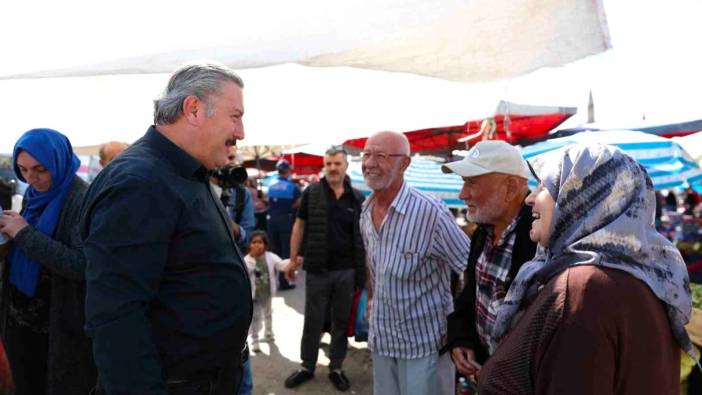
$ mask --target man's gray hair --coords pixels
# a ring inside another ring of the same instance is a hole
[[[164,93],[160,99],[154,100],[154,124],[159,125],[167,125],[175,123],[182,114],[184,100],[189,96],[194,96],[206,103],[207,115],[211,116],[214,110],[212,104],[212,98],[220,93],[222,84],[226,82],[233,82],[243,89],[244,85],[242,79],[233,71],[224,66],[212,63],[186,65],[177,70],[171,77]]]

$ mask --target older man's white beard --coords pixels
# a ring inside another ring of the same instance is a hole
[[[391,185],[394,178],[392,176],[378,177],[370,177],[364,174],[364,179],[369,188],[374,191],[382,190],[387,189]]]
[[[375,191],[377,190],[381,190],[385,188],[387,183],[386,183],[384,179],[369,179],[368,177],[364,177],[364,179],[366,183],[370,189]]]
[[[499,219],[501,212],[507,208],[501,202],[501,196],[491,195],[487,202],[483,203],[482,207],[477,207],[474,213],[467,212],[466,218],[469,222],[487,224],[493,224],[498,217]]]

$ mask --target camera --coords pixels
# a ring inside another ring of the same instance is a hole
[[[244,167],[237,165],[225,165],[214,170],[212,176],[217,179],[220,186],[224,189],[228,189],[233,188],[237,186],[243,185],[246,181],[248,177],[247,171]]]
[[[241,192],[243,195],[244,184],[248,177],[246,169],[242,166],[230,164],[215,169],[212,173],[212,177],[216,179],[219,185],[222,189],[222,194],[220,197],[221,202],[225,207],[229,206],[232,193],[232,189],[242,190]],[[243,198],[239,203],[243,206]],[[241,219],[237,219],[238,222]]]
[[[257,268],[255,269],[254,270],[254,274],[256,279],[260,279],[263,274],[262,271]]]

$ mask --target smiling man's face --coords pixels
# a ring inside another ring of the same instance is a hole
[[[199,127],[199,136],[198,141],[202,146],[203,157],[199,158],[205,167],[212,169],[225,165],[229,162],[230,148],[236,141],[244,138],[243,116],[244,112],[242,88],[233,82],[224,82],[219,94],[212,97],[209,103],[205,103],[207,116]]]

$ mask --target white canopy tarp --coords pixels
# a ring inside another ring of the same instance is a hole
[[[686,136],[680,137],[673,137],[673,140],[685,149],[687,153],[691,156],[693,160],[697,161],[702,167],[702,131],[700,131]]]
[[[226,62],[232,59],[249,62],[235,67],[245,80],[246,138],[240,145],[296,145],[314,142],[329,144],[383,130],[405,131],[459,124],[491,114],[499,100],[533,104],[578,106],[580,111],[562,127],[582,125],[590,89],[593,93],[598,121],[618,120],[627,125],[633,119],[698,119],[701,86],[702,52],[692,50],[698,43],[697,17],[702,11],[699,0],[664,2],[604,0],[613,49],[560,67],[541,69],[518,78],[482,83],[463,83],[409,74],[347,67],[307,67],[290,63],[244,70],[244,65],[263,65],[294,59],[320,60],[319,56],[381,47],[408,26],[438,26],[452,16],[459,15],[457,9],[483,4],[475,18],[491,22],[488,27],[478,23],[467,26],[471,36],[458,35],[440,41],[435,50],[476,45],[486,40],[473,35],[484,31],[496,48],[529,51],[534,53],[514,52],[510,63],[545,56],[545,45],[514,46],[532,29],[555,30],[577,28],[581,15],[572,20],[536,17],[547,7],[599,7],[600,0],[563,1],[393,0],[343,2],[315,0],[214,2],[210,0],[185,4],[178,0],[95,2],[85,0],[6,2],[0,14],[0,80],[0,106],[4,118],[0,128],[0,152],[8,153],[23,131],[37,127],[52,127],[66,134],[75,146],[97,145],[110,140],[132,142],[143,134],[152,119],[152,102],[164,89],[169,74],[136,74],[89,76],[70,78],[16,79],[41,70],[63,70],[66,75],[78,75],[85,65],[99,65],[92,72],[153,72],[155,64],[170,73],[179,62],[205,58]],[[420,60],[435,66],[471,72],[458,55],[447,49],[451,56],[442,59],[430,51],[406,57],[408,64]],[[473,48],[476,52],[463,57],[488,62],[501,62],[506,58]],[[522,19],[497,20],[497,14],[524,11]],[[109,62],[130,66],[119,69],[107,68]],[[413,46],[398,38],[397,48]],[[577,50],[580,41],[566,41]]]
[[[350,66],[380,70],[405,72],[457,81],[480,81],[511,78],[546,66],[557,66],[604,51],[610,47],[609,34],[601,0],[378,0],[336,1],[317,0],[277,1],[246,0],[231,2],[205,0],[195,3],[169,0],[105,2],[82,0],[65,0],[57,2],[13,2],[3,6],[4,17],[0,27],[3,63],[0,67],[0,78],[80,76],[129,73],[171,73],[179,64],[196,59],[216,59],[236,69],[254,68],[292,62],[316,66]],[[33,34],[40,28],[43,34]]]
[[[468,119],[490,115],[503,92],[490,84],[465,84],[402,73],[392,73],[351,68],[314,68],[291,64],[239,71],[245,83],[244,96],[245,113],[244,118],[245,138],[239,145],[297,145],[315,142],[325,145],[338,144],[349,138],[365,136],[380,129],[402,131],[463,123]],[[159,96],[167,83],[169,74],[141,74],[0,81],[0,104],[5,118],[0,125],[0,152],[8,153],[22,133],[31,128],[46,127],[56,129],[67,135],[74,146],[97,145],[113,139],[130,143],[142,136],[153,121],[153,100]]]

